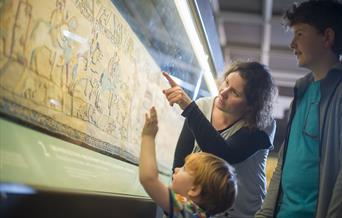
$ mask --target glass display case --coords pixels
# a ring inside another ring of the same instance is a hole
[[[33,187],[126,194],[137,196],[146,196],[138,182],[137,175],[138,158],[140,150],[140,134],[144,120],[144,114],[153,104],[161,115],[159,124],[157,160],[160,172],[166,183],[171,172],[173,153],[183,120],[178,107],[170,107],[162,93],[169,85],[160,73],[163,71],[169,72],[194,100],[199,97],[214,94],[216,89],[214,78],[218,73],[217,61],[213,61],[213,53],[216,57],[221,52],[210,49],[218,40],[209,39],[203,20],[214,18],[201,16],[197,1],[129,0],[74,0],[70,1],[62,0],[47,1],[35,0],[1,0],[0,5],[0,148],[1,155],[0,176],[1,184],[14,183],[23,183]],[[188,15],[184,15],[180,8],[187,9]]]

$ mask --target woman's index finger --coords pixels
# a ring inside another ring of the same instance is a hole
[[[163,71],[163,76],[167,79],[171,87],[174,87],[178,85],[171,77],[168,73],[164,72]]]

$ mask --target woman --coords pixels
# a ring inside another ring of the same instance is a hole
[[[271,76],[264,66],[256,62],[238,62],[233,64],[229,70],[225,73],[225,79],[219,88],[219,95],[215,97],[208,97],[202,98],[195,102],[192,102],[185,92],[176,84],[168,74],[164,73],[163,74],[172,87],[163,91],[169,102],[170,105],[177,104],[184,110],[182,114],[186,119],[176,147],[173,169],[183,165],[185,156],[190,153],[202,151],[214,154],[222,158],[235,167],[238,180],[238,193],[236,201],[232,208],[220,216],[225,217],[254,217],[255,212],[260,208],[266,192],[266,183],[265,168],[268,151],[271,148],[275,129],[275,125],[271,115],[273,99],[276,93],[276,88],[273,83]],[[270,125],[271,132],[270,136],[263,130]]]

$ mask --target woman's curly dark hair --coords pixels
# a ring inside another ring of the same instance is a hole
[[[248,108],[246,113],[243,119],[247,122],[247,126],[251,128],[259,128],[263,129],[267,127],[272,122],[273,118],[272,113],[274,100],[277,95],[278,91],[268,70],[265,66],[257,62],[233,62],[227,72],[225,73],[224,78],[228,75],[233,72],[238,72],[241,77],[245,80],[246,84],[244,91],[246,96],[247,104]]]

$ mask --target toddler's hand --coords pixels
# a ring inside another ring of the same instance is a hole
[[[145,123],[142,131],[142,135],[155,137],[158,131],[158,125],[157,112],[154,106],[150,110],[150,114],[146,113],[145,116]]]

